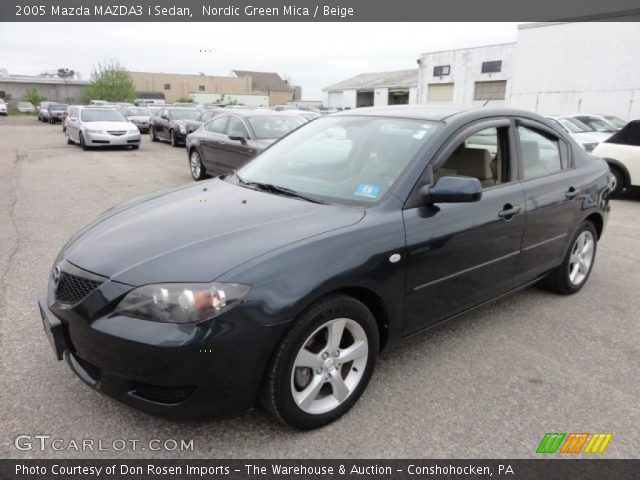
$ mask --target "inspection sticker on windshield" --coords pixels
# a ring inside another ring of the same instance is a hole
[[[359,184],[356,189],[354,195],[373,199],[377,198],[380,192],[380,186],[376,185]]]

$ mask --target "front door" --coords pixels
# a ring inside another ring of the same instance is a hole
[[[444,203],[431,206],[417,206],[404,210],[406,241],[406,296],[403,334],[410,334],[484,302],[516,287],[517,267],[525,224],[523,187],[517,180],[517,166],[512,123],[507,118],[483,122],[465,128],[456,135],[444,152],[451,152],[434,161],[433,183],[443,176],[458,175],[478,178],[484,188],[480,201],[469,203]]]

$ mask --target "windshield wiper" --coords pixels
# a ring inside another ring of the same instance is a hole
[[[240,185],[261,190],[267,192],[304,200],[315,203],[326,205],[328,204],[328,202],[310,195],[293,190],[288,188],[266,183],[250,181],[245,181],[234,170],[234,173]]]

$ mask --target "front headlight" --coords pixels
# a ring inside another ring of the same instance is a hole
[[[172,284],[155,284],[143,286],[135,289],[127,294],[117,307],[114,313],[148,320],[169,323],[193,323],[213,318],[233,308],[248,292],[251,286],[242,284],[226,283],[194,284],[174,283]]]
[[[87,129],[86,128],[86,133],[93,134],[103,134],[104,132],[103,130]]]
[[[186,133],[186,129],[184,125],[179,125],[179,129],[182,134]]]

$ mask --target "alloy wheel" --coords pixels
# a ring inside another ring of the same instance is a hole
[[[572,248],[569,263],[569,280],[575,285],[581,285],[585,280],[588,275],[592,265],[595,251],[595,239],[591,231],[585,230],[577,237]]]
[[[200,158],[198,153],[195,149],[190,156],[190,166],[192,175],[194,179],[198,180],[201,176],[202,169],[201,168],[201,163]]]
[[[291,375],[291,393],[297,406],[306,413],[318,415],[332,411],[344,402],[357,388],[365,372],[369,350],[367,336],[361,325],[352,319],[338,318],[325,323],[313,332],[306,340],[295,358]]]

